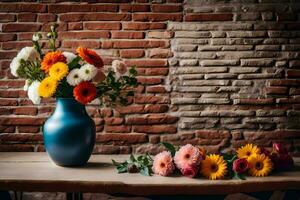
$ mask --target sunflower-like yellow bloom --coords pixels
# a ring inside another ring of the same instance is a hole
[[[51,77],[46,77],[48,78],[43,79],[38,89],[38,92],[41,97],[47,98],[52,96],[56,91],[57,86],[58,84],[57,80],[56,80]]]
[[[262,176],[266,176],[272,171],[273,165],[271,159],[263,154],[257,154],[259,155],[254,155],[250,157],[249,157],[248,161],[249,165],[249,174],[252,176],[260,177]]]
[[[58,62],[53,65],[52,66],[49,70],[49,73],[50,77],[58,81],[59,81],[65,77],[68,73],[69,72],[69,68],[68,68],[67,64],[66,64],[62,62]]]
[[[212,180],[221,179],[226,175],[227,171],[227,165],[223,157],[219,155],[213,154],[210,155],[206,156],[205,160],[202,161],[201,166],[201,171],[200,171],[202,175]]]
[[[259,148],[255,145],[251,144],[246,144],[246,145],[241,147],[237,150],[237,154],[238,158],[244,158],[248,159],[251,156],[259,154],[260,152]]]

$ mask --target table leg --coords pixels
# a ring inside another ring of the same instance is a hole
[[[75,192],[71,193],[66,193],[66,200],[83,200],[83,194],[80,192]]]

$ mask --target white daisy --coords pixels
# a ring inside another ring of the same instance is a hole
[[[35,104],[40,104],[41,98],[38,93],[38,89],[40,85],[40,82],[38,81],[34,81],[28,88],[28,96],[31,101]]]
[[[17,55],[12,61],[10,64],[11,73],[16,77],[18,77],[17,71],[21,65],[20,62],[22,59],[25,60],[37,60],[39,59],[39,55],[37,51],[36,51],[34,47],[24,47]]]
[[[19,59],[28,60],[35,60],[39,59],[39,54],[34,47],[24,47],[24,49],[23,47],[19,53],[18,53],[17,57],[21,58]]]
[[[98,69],[94,66],[90,64],[86,64],[82,66],[79,70],[79,75],[81,79],[85,81],[89,81],[93,79],[96,75],[98,71]]]
[[[67,61],[67,63],[69,63],[74,59],[76,58],[76,55],[72,53],[68,52],[63,52],[62,54],[66,57]]]
[[[79,75],[79,69],[75,69],[71,70],[67,77],[67,81],[71,86],[75,86],[79,84],[82,80]]]
[[[11,63],[10,62],[10,67],[11,73],[13,76],[18,77],[19,75],[18,76],[17,71],[21,65],[20,62],[21,59],[19,57],[15,57],[15,59],[14,57]]]

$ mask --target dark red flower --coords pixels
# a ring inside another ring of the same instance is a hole
[[[285,148],[283,144],[279,143],[273,143],[273,148],[277,153],[282,154],[287,154],[288,152],[286,148]]]
[[[233,170],[239,174],[245,173],[248,170],[249,166],[248,162],[246,158],[242,158],[240,159],[236,159],[233,163]]]

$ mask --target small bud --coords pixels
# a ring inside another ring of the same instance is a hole
[[[32,37],[32,41],[36,42],[41,38],[37,35],[39,34],[34,34]]]
[[[137,169],[136,165],[132,164],[129,164],[127,169],[128,171],[128,173],[137,173],[138,171],[138,167]]]

